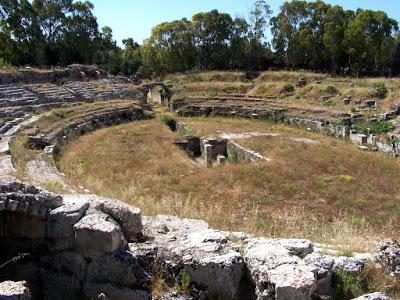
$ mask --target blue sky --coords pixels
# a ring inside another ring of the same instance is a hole
[[[101,27],[107,25],[113,29],[114,37],[120,45],[123,38],[131,37],[140,43],[150,35],[152,27],[164,21],[170,21],[187,17],[189,20],[194,13],[215,9],[229,13],[233,16],[247,17],[249,9],[253,1],[249,0],[112,0],[94,0],[90,1],[95,5],[95,14]],[[390,17],[400,20],[400,0],[327,0],[326,2],[335,5],[340,5],[347,9],[365,8],[386,11]],[[268,0],[275,14],[284,0]]]

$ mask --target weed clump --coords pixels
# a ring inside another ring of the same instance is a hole
[[[334,86],[331,85],[327,86],[326,90],[325,90],[328,94],[333,95],[335,95],[339,93],[339,90]]]
[[[374,86],[374,93],[378,98],[382,99],[386,98],[388,91],[385,84],[383,83],[375,83]]]
[[[288,83],[286,83],[283,88],[282,91],[282,93],[293,93],[295,90],[294,86],[292,84]]]
[[[181,294],[190,294],[192,290],[191,285],[192,287],[192,280],[190,275],[188,271],[184,269],[180,272],[178,281],[175,283],[174,288],[175,291]]]
[[[164,115],[164,116],[161,117],[161,122],[168,126],[169,127],[171,131],[176,131],[176,121],[172,118],[169,116]]]
[[[60,119],[65,119],[66,117],[66,111],[63,109],[57,109],[53,111],[52,114],[56,117]]]
[[[228,156],[228,161],[231,163],[235,163],[239,162],[239,157],[237,152],[236,151],[232,151]]]

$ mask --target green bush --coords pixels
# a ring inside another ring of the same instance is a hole
[[[332,99],[328,99],[328,100],[323,102],[324,105],[327,106],[334,106],[336,105],[336,101],[335,101]]]
[[[357,128],[359,132],[361,132],[365,134],[368,134],[368,128],[369,128],[372,134],[377,135],[390,132],[396,129],[396,126],[392,123],[388,121],[385,121],[382,120],[371,123],[363,122],[357,124]]]
[[[384,83],[375,83],[374,86],[374,91],[375,95],[381,99],[382,99],[386,98],[388,91]]]
[[[191,290],[192,281],[191,277],[188,271],[184,269],[180,273],[178,282],[175,283],[174,288],[176,292],[183,294],[190,294],[192,289]]]
[[[393,123],[386,121],[380,121],[372,123],[371,129],[373,134],[377,134],[386,133],[390,132],[396,129],[396,127]]]
[[[55,116],[60,119],[64,119],[66,116],[66,111],[62,109],[57,109],[55,110],[51,113]]]
[[[237,152],[236,151],[232,151],[228,156],[228,161],[232,163],[237,163],[239,161],[239,157]]]
[[[283,88],[282,92],[285,93],[293,93],[295,91],[295,87],[291,84],[290,83],[286,83]]]
[[[339,91],[335,86],[329,85],[325,90],[325,92],[332,95],[336,95]]]
[[[363,294],[366,289],[366,284],[361,276],[358,276],[349,274],[345,274],[344,270],[341,268],[333,273],[332,277],[333,291],[333,299],[352,299],[359,295]]]

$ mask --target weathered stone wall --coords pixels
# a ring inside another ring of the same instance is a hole
[[[22,253],[26,253],[25,257],[19,258],[19,262],[11,262],[2,268],[2,276],[15,281],[26,280],[33,294],[33,299],[79,299],[80,295],[84,295],[89,299],[94,299],[102,292],[106,293],[110,299],[143,299],[149,299],[148,290],[149,278],[147,273],[139,264],[136,257],[129,250],[128,242],[137,242],[142,236],[142,227],[140,210],[115,200],[94,197],[90,198],[71,197],[67,198],[50,194],[34,187],[15,182],[2,182],[0,186],[0,257],[2,262],[6,262]],[[125,294],[125,298],[119,298],[119,294]]]
[[[229,140],[227,143],[227,149],[228,157],[231,156],[236,156],[239,161],[254,162],[263,161],[267,159],[260,154],[256,152],[250,150],[244,147],[233,141]]]
[[[140,210],[114,199],[101,198],[93,195],[58,196],[19,182],[0,182],[0,262],[7,262],[1,268],[0,300],[4,294],[20,294],[24,297],[11,299],[111,299],[152,299],[151,281],[157,278],[170,287],[182,286],[189,279],[188,293],[178,299],[254,299],[295,300],[330,299],[332,292],[332,273],[339,268],[348,274],[356,274],[363,270],[367,257],[332,257],[315,252],[313,244],[307,240],[258,238],[239,232],[226,232],[210,229],[205,221],[182,219],[170,216],[141,217]],[[383,267],[397,273],[400,268],[400,246],[392,241],[383,241],[375,258]],[[160,299],[172,299],[167,289]]]
[[[79,80],[98,79],[107,77],[107,74],[103,71],[94,66],[74,65],[69,65],[66,69],[60,70],[50,70],[34,71],[27,69],[16,72],[10,73],[0,73],[0,84],[30,83],[51,82],[56,83],[68,81]]]
[[[62,128],[48,134],[41,134],[28,137],[28,146],[33,149],[43,149],[48,146],[52,145],[59,146],[66,142],[70,139],[90,132],[100,128],[116,125],[131,121],[145,119],[151,117],[140,107],[132,107],[109,109],[95,113],[95,112],[82,119],[74,121]]]

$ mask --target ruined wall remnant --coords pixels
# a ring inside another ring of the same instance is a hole
[[[193,158],[200,157],[202,152],[200,142],[200,138],[196,136],[185,136],[185,138],[175,142],[176,145],[186,152],[189,156]]]
[[[183,219],[170,216],[142,217],[140,210],[114,199],[107,199],[91,195],[74,195],[62,197],[16,181],[0,181],[0,255],[1,271],[0,298],[9,295],[16,297],[10,299],[55,299],[59,300],[90,299],[137,299],[142,300],[152,299],[151,280],[159,277],[170,288],[182,285],[184,279],[187,285],[187,299],[255,299],[294,300],[330,299],[333,290],[332,273],[339,268],[351,274],[359,274],[368,260],[364,257],[333,257],[317,253],[310,241],[298,239],[255,238],[244,233],[213,230],[204,221]],[[386,241],[390,249],[381,243],[377,257],[387,268],[396,272],[399,268],[399,244]],[[170,295],[167,289],[161,297],[169,299]]]
[[[153,83],[148,83],[143,85],[142,87],[143,95],[143,101],[146,101],[150,100],[154,102],[162,105],[167,108],[171,107],[170,106],[171,96],[172,96],[171,91],[163,82],[151,82]]]
[[[269,160],[265,158],[265,157],[258,153],[244,147],[233,141],[228,141],[227,145],[227,149],[228,157],[233,155],[237,156],[237,160],[242,161],[249,162],[253,163],[254,162],[264,161]]]
[[[64,69],[46,69],[39,71],[28,69],[22,69],[17,72],[7,73],[0,73],[0,84],[3,85],[7,84],[26,83],[40,83],[44,82],[61,83],[69,81],[91,80],[104,78],[108,76],[107,73],[99,69],[95,66],[91,66],[73,64]]]

